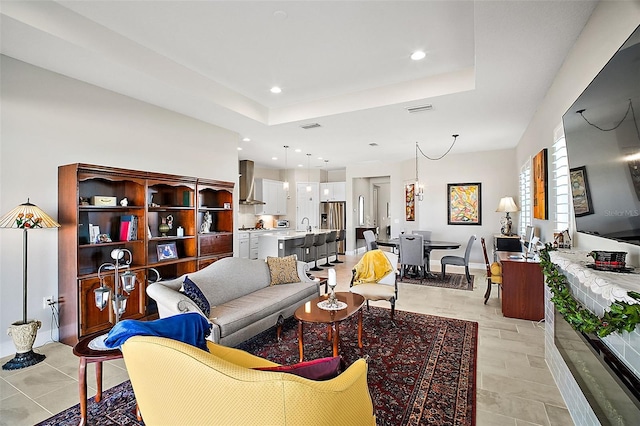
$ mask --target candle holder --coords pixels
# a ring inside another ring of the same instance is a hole
[[[329,289],[330,287],[330,292],[327,301],[327,306],[330,307],[337,307],[338,305],[338,301],[335,294],[335,288],[337,283],[334,281],[333,283],[329,282],[328,283]]]

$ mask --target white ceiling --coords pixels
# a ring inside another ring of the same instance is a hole
[[[1,50],[4,55],[238,132],[252,141],[239,141],[239,159],[253,159],[259,167],[284,167],[284,145],[289,145],[287,165],[306,164],[306,153],[312,153],[311,167],[325,166],[322,156],[330,169],[360,162],[397,161],[414,158],[416,141],[427,156],[441,156],[453,142],[452,134],[461,134],[451,152],[458,153],[515,147],[568,52],[597,3],[590,1],[107,1],[1,1]],[[432,111],[409,114],[404,107],[432,103]],[[419,48],[428,54],[423,61],[410,61],[409,54]],[[306,131],[299,126],[318,122],[322,127]],[[282,88],[281,95],[268,92],[274,84]]]

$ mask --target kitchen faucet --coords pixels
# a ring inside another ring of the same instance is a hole
[[[304,224],[305,218],[307,222],[307,232],[311,232],[312,230],[312,229],[309,223],[309,218],[307,217],[303,217],[301,223],[302,224]]]

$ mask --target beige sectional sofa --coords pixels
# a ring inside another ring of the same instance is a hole
[[[180,291],[186,276],[197,285],[210,304],[211,310],[208,318],[213,325],[210,341],[232,347],[274,326],[282,323],[283,319],[290,317],[299,306],[321,294],[318,283],[308,278],[307,274],[308,266],[302,262],[297,261],[297,273],[300,281],[286,284],[271,285],[270,268],[264,260],[254,260],[229,257],[220,260],[198,271],[184,275],[176,279],[150,284],[146,293],[157,302],[159,314],[162,318],[185,312],[198,312],[207,317],[190,298]]]

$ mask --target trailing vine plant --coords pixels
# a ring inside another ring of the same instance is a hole
[[[640,304],[630,304],[620,301],[613,301],[609,308],[601,318],[584,307],[571,293],[568,280],[551,261],[549,252],[555,250],[550,244],[546,244],[545,248],[540,251],[540,262],[546,279],[546,283],[553,295],[551,300],[564,318],[575,330],[586,333],[595,333],[600,337],[604,337],[614,332],[632,332],[640,322]],[[640,301],[640,293],[630,291],[626,294],[632,298]]]

